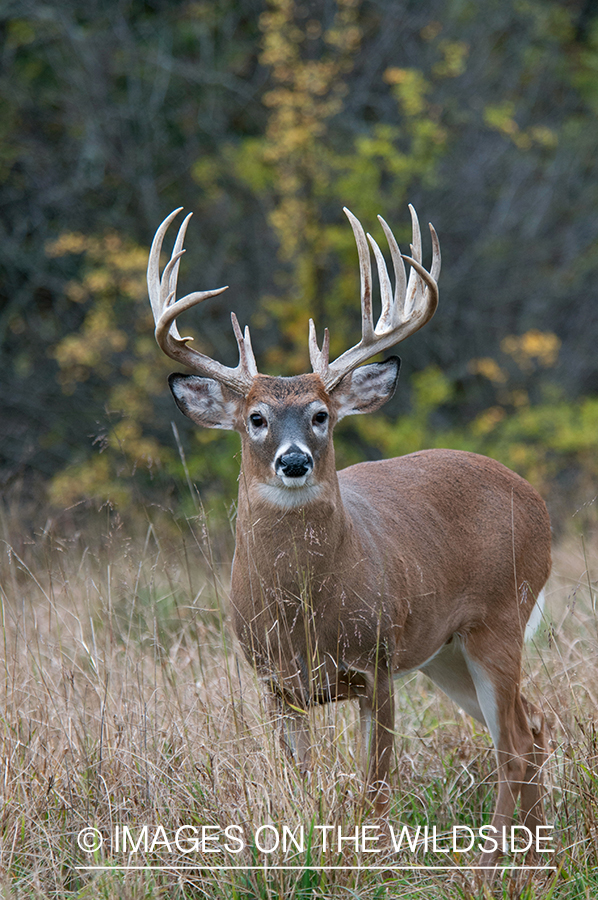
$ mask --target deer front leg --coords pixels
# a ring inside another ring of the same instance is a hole
[[[394,734],[394,707],[391,677],[387,671],[379,669],[374,677],[368,681],[366,695],[359,698],[361,731],[367,783],[366,798],[373,805],[376,815],[382,817],[387,815],[390,805],[390,781],[389,776]]]

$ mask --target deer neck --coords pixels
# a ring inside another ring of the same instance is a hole
[[[253,476],[242,467],[240,482],[237,521],[237,557],[248,557],[249,567],[257,565],[265,571],[274,564],[280,575],[285,570],[289,575],[308,572],[312,575],[330,571],[334,559],[349,546],[354,538],[352,524],[342,501],[335,464],[333,447],[318,469],[317,479],[305,488],[286,488],[286,492],[264,489],[264,480]],[[292,493],[296,491],[300,495],[298,503]]]

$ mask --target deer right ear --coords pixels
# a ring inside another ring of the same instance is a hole
[[[225,388],[217,381],[211,378],[174,373],[169,376],[169,385],[179,409],[195,423],[204,427],[228,430],[235,430],[238,417],[239,407],[242,398],[229,389]]]

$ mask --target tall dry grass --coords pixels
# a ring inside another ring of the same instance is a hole
[[[88,514],[82,528],[61,518],[29,533],[5,511],[1,523],[0,585],[3,657],[0,673],[1,742],[0,761],[0,888],[3,897],[158,898],[172,897],[295,898],[473,897],[584,898],[598,897],[598,619],[597,615],[598,537],[570,538],[556,550],[545,623],[527,649],[524,691],[542,706],[551,724],[552,742],[546,773],[548,821],[555,826],[556,853],[544,859],[559,872],[508,873],[487,888],[477,883],[473,871],[402,871],[391,867],[416,863],[459,865],[475,862],[473,855],[426,856],[404,851],[357,855],[348,840],[340,852],[323,852],[317,826],[331,824],[349,836],[357,826],[374,824],[360,803],[364,786],[359,765],[359,732],[352,704],[331,705],[315,712],[312,720],[317,756],[312,773],[304,780],[280,750],[275,722],[254,672],[241,656],[227,621],[227,587],[231,540],[226,535],[214,549],[214,533],[201,512],[182,522],[158,510],[147,510],[144,527],[124,525],[110,509]],[[421,676],[417,675],[396,688],[397,728],[392,822],[413,828],[436,825],[440,833],[457,823],[477,827],[489,821],[495,794],[494,759],[488,735]],[[249,844],[239,853],[225,853],[220,834],[211,852],[186,852],[166,843],[180,826],[232,826],[239,825]],[[265,823],[306,835],[305,849],[266,855],[251,845],[251,837]],[[127,825],[136,840],[145,824],[158,844],[123,853],[114,849],[115,828]],[[77,839],[82,828],[96,828],[105,843],[96,853],[84,852]],[[262,868],[265,861],[294,866],[292,870]],[[200,866],[232,865],[240,868],[212,871]],[[379,867],[322,869],[322,865]],[[144,867],[123,871],[119,865]]]

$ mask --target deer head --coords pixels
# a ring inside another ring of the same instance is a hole
[[[438,301],[437,281],[441,264],[439,241],[431,224],[433,258],[430,273],[423,266],[420,228],[414,208],[410,206],[413,232],[412,256],[402,255],[388,224],[379,216],[390,249],[395,281],[394,292],[388,270],[379,246],[350,211],[345,209],[356,239],[360,265],[362,334],[360,342],[333,361],[329,361],[329,331],[325,330],[321,349],[317,341],[314,321],[309,320],[309,350],[313,373],[287,378],[259,375],[247,326],[242,333],[235,313],[230,314],[239,352],[239,364],[231,369],[188,346],[191,338],[180,336],[175,319],[183,312],[228,288],[192,293],[176,301],[177,276],[190,214],[185,218],[179,230],[171,257],[160,279],[159,260],[165,233],[180,210],[173,211],[159,227],[151,248],[148,269],[148,282],[157,342],[166,354],[194,370],[194,375],[173,374],[168,381],[178,406],[184,414],[203,427],[237,430],[241,434],[244,461],[251,460],[250,471],[264,498],[282,507],[298,506],[321,494],[325,474],[335,467],[331,436],[335,424],[345,416],[375,411],[393,395],[398,379],[400,360],[394,356],[384,362],[361,366],[372,356],[397,344],[423,326],[434,314]],[[368,241],[375,255],[381,292],[381,312],[375,327],[373,322],[371,260]],[[403,259],[412,266],[407,280]]]

